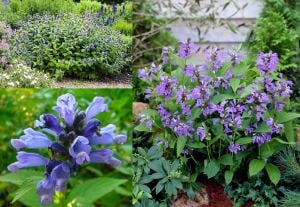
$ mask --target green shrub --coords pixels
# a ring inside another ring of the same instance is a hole
[[[76,11],[82,14],[85,14],[86,12],[95,13],[99,11],[101,6],[101,4],[99,2],[90,0],[83,0],[78,3],[76,7]]]
[[[2,12],[6,15],[1,15],[0,19],[5,21],[15,27],[20,25],[20,22],[25,21],[28,16],[31,15],[37,14],[48,13],[54,15],[63,12],[69,12],[74,10],[75,6],[74,2],[71,0],[10,0],[10,2],[7,8],[8,9],[4,8],[3,2],[0,3],[0,12]]]
[[[11,56],[22,60],[32,67],[49,73],[53,76],[58,78],[66,75],[81,78],[92,79],[96,79],[103,75],[115,75],[125,71],[129,68],[131,60],[131,42],[130,38],[126,38],[118,32],[114,31],[111,27],[104,26],[99,20],[96,15],[86,15],[82,16],[67,14],[55,17],[46,15],[44,16],[37,15],[33,17],[29,18],[28,22],[12,37],[10,41],[12,45]]]
[[[112,27],[116,30],[120,32],[125,35],[130,36],[132,36],[133,30],[133,24],[123,20],[121,20],[119,21],[114,24],[113,25]]]
[[[296,67],[291,60],[296,55],[297,43],[297,35],[294,30],[289,28],[286,21],[283,16],[275,12],[269,11],[263,17],[259,19],[257,23],[254,31],[254,35],[253,39],[250,44],[250,49],[255,55],[260,51],[268,52],[270,50],[279,54],[280,56],[280,61],[279,70],[283,71],[284,70]]]
[[[11,68],[0,71],[0,87],[3,88],[46,88],[50,87],[53,83],[53,81],[50,77],[50,76],[42,72],[37,71],[29,67],[22,64],[18,64],[13,66]]]

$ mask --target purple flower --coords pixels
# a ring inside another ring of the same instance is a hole
[[[163,96],[167,98],[171,98],[173,96],[172,89],[173,88],[176,86],[177,82],[177,80],[175,76],[174,76],[171,78],[163,77],[161,82],[160,82],[158,86],[156,86],[156,91],[159,96]]]
[[[203,141],[204,140],[206,136],[206,132],[205,128],[201,127],[198,127],[196,133],[196,134],[199,138],[200,141]]]
[[[248,126],[245,131],[245,133],[244,131],[245,135],[248,135],[254,132],[255,129],[257,129],[257,124],[253,124],[253,125]]]
[[[205,57],[207,61],[208,61],[211,66],[213,71],[218,71],[224,64],[226,62],[229,60],[228,52],[224,50],[221,50],[215,47],[208,49],[205,51]]]
[[[208,105],[204,107],[203,111],[203,115],[206,116],[210,115],[217,111],[218,109],[217,105],[212,102],[210,102],[207,104]]]
[[[240,64],[241,60],[245,58],[245,55],[244,54],[230,53],[230,57],[232,62],[235,64]]]
[[[87,121],[91,119],[97,115],[98,114],[105,111],[108,111],[108,107],[107,104],[104,103],[104,99],[101,97],[95,97],[88,107],[85,112],[86,116],[85,120]]]
[[[69,94],[64,94],[57,99],[57,106],[54,107],[54,110],[58,112],[61,118],[63,118],[65,122],[68,126],[72,126],[75,116],[75,112],[77,105],[77,104],[73,95]]]
[[[171,121],[171,117],[172,117],[170,112],[165,108],[163,104],[160,104],[158,107],[158,111],[159,113],[164,126],[168,126],[169,125]]]
[[[278,64],[278,55],[276,54],[271,51],[268,53],[263,53],[261,52],[258,57],[256,61],[256,66],[261,74],[263,74],[269,72],[273,72],[276,68]]]
[[[161,65],[157,66],[156,66],[153,62],[150,68],[151,69],[144,68],[146,69],[139,69],[138,72],[138,77],[143,80],[146,81],[152,82],[154,79],[156,74],[160,71],[161,71],[162,66]]]
[[[8,170],[12,172],[16,172],[17,171],[21,168],[33,167],[38,166],[45,166],[47,163],[48,161],[49,160],[40,155],[35,153],[29,153],[21,151],[17,153],[17,159],[18,161],[13,163],[8,166]]]
[[[90,161],[93,163],[100,163],[110,165],[113,167],[116,167],[120,165],[121,163],[121,161],[113,157],[113,151],[112,151],[108,149],[102,149],[100,150],[96,150],[91,152],[90,155]]]
[[[182,71],[183,74],[189,77],[193,77],[195,73],[196,68],[195,67],[194,65],[186,65],[184,69]]]
[[[23,148],[33,149],[40,148],[48,148],[53,142],[54,141],[49,140],[47,136],[44,134],[40,132],[34,130],[30,128],[24,130],[25,135],[21,136],[20,139],[12,139],[11,142],[12,146],[17,150],[19,150]]]
[[[229,149],[230,152],[236,154],[243,149],[241,147],[240,145],[233,142],[230,142]]]
[[[258,144],[258,145],[262,145],[262,144],[270,141],[272,137],[270,133],[265,133],[261,134],[258,134],[253,136],[252,138],[252,142]]]
[[[85,161],[88,162],[90,161],[89,154],[91,151],[91,147],[89,144],[89,140],[81,135],[74,140],[69,149],[69,152],[71,156],[75,159],[77,164],[80,165],[84,163]]]
[[[268,118],[267,120],[266,118],[266,124],[270,127],[272,135],[273,134],[278,134],[282,131],[284,127],[283,124],[279,124],[275,123],[273,119],[272,118]]]
[[[184,59],[188,59],[195,51],[196,53],[197,48],[196,44],[192,43],[189,41],[187,42],[181,42],[180,44],[180,48],[177,54],[180,57]]]
[[[35,126],[46,132],[46,134],[29,128],[24,130],[24,135],[17,139],[12,139],[11,144],[17,150],[24,148],[32,149],[41,148],[48,148],[52,158],[48,159],[36,153],[18,152],[17,157],[17,162],[12,163],[7,167],[10,172],[15,172],[22,168],[40,166],[45,166],[45,178],[37,186],[37,192],[40,196],[40,204],[45,205],[52,204],[54,195],[56,191],[66,191],[67,182],[71,174],[77,172],[79,165],[89,162],[109,164],[113,167],[120,165],[121,161],[113,157],[113,152],[104,146],[101,150],[92,151],[92,146],[97,144],[109,145],[114,143],[119,144],[124,144],[127,138],[125,135],[117,135],[115,132],[116,128],[113,123],[101,128],[101,122],[93,117],[109,108],[102,97],[95,97],[85,111],[80,111],[73,95],[67,94],[58,97],[57,104],[54,108],[62,119],[62,125],[54,115],[48,114],[40,116],[40,120],[35,120]],[[54,140],[50,140],[47,135],[53,135]]]

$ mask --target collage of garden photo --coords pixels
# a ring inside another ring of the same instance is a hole
[[[233,207],[300,207],[300,0],[0,0],[0,207]]]

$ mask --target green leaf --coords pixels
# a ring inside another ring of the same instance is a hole
[[[208,179],[212,178],[213,177],[219,172],[220,168],[219,164],[214,160],[211,160],[211,162],[210,160],[204,168],[204,175],[205,173],[208,177]]]
[[[224,165],[233,165],[233,159],[231,154],[227,154],[223,155],[220,159],[220,163]]]
[[[287,142],[279,138],[272,138],[282,144],[295,144],[295,142]]]
[[[257,129],[254,131],[260,133],[264,133],[271,132],[271,130],[269,126],[264,122],[263,122],[259,124]]]
[[[295,135],[293,127],[292,121],[290,121],[285,123],[284,124],[284,133],[286,137],[289,142],[293,142],[297,141],[295,139]]]
[[[244,145],[247,144],[252,143],[252,138],[250,137],[244,137],[239,139],[235,142],[240,145]]]
[[[280,171],[277,166],[274,165],[270,163],[269,162],[266,166],[266,169],[269,177],[272,183],[276,185],[280,180],[281,175]]]
[[[242,62],[238,65],[234,67],[236,68],[232,69],[232,71],[233,75],[244,74],[249,70],[249,66],[244,62]]]
[[[199,118],[200,114],[201,116],[202,110],[199,108],[193,108],[191,111],[191,118],[189,119],[194,120],[198,118]]]
[[[214,95],[216,96],[212,97],[212,102],[216,104],[219,104],[221,101],[230,99],[234,99],[237,97],[233,94],[217,94],[219,95]]]
[[[252,176],[253,176],[259,173],[265,166],[265,161],[261,160],[254,159],[252,160],[251,161],[249,165],[249,175]]]
[[[231,183],[234,173],[232,171],[228,170],[226,172],[225,170],[224,178],[225,176],[225,181],[227,185]]]
[[[207,147],[206,146],[204,143],[200,142],[191,142],[193,143],[188,143],[188,146],[193,148],[200,149]]]
[[[187,141],[187,137],[181,136],[180,136],[177,141],[177,146],[176,148],[177,152],[176,150],[177,154],[177,158],[178,157],[182,154],[181,153],[185,146]]]
[[[149,130],[146,126],[146,125],[142,123],[143,124],[140,124],[134,128],[134,130],[144,132],[150,132],[153,130]]]
[[[24,196],[29,192],[32,190],[36,190],[37,183],[44,178],[41,176],[32,176],[28,178],[27,178],[22,184],[19,189],[15,192],[15,194],[14,198],[12,202],[13,203],[18,200]]]
[[[278,123],[284,123],[300,117],[300,114],[299,113],[285,112],[277,112],[276,115],[276,119]]]
[[[75,186],[71,191],[67,199],[67,203],[79,202],[79,203],[83,201],[89,201],[89,203],[93,203],[94,202],[103,196],[112,191],[117,187],[122,184],[127,182],[127,180],[123,179],[104,177],[99,177],[101,178],[90,179],[80,184],[75,185]]]
[[[43,173],[41,172],[30,170],[21,170],[15,173],[11,173],[1,176],[0,177],[0,181],[5,182],[14,183],[12,184],[21,185],[28,177],[35,176],[40,176],[41,178],[43,177]]]
[[[232,64],[232,62],[227,62],[217,71],[216,75],[219,76],[223,76],[231,66]]]
[[[233,89],[234,93],[235,93],[238,88],[240,83],[240,79],[231,79],[230,81],[232,89]]]

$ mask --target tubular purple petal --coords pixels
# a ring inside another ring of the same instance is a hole
[[[118,135],[115,137],[115,141],[119,144],[124,144],[126,142],[127,138],[127,136],[125,135]]]
[[[12,139],[11,141],[11,145],[18,151],[23,148],[27,146],[26,145],[23,140],[19,139]]]
[[[98,114],[104,111],[107,111],[108,109],[108,105],[104,103],[104,98],[102,97],[95,97],[93,100],[93,101],[88,107],[85,112],[86,112],[86,116],[85,120],[87,121],[94,117]]]
[[[70,175],[70,169],[68,165],[69,164],[67,164],[63,162],[63,163],[60,164],[53,168],[53,169],[51,173],[51,178],[54,180],[65,180],[69,179]]]
[[[102,149],[100,150],[92,151],[90,154],[90,162],[95,163],[101,163],[111,165],[112,167],[116,167],[120,165],[121,163],[121,161],[113,157],[113,151],[109,149]]]
[[[70,155],[74,158],[76,159],[76,163],[80,165],[81,164],[85,161],[89,161],[89,157],[88,154],[89,154],[91,150],[91,146],[89,144],[89,140],[86,138],[82,136],[78,136],[73,142],[70,147],[69,150]]]

